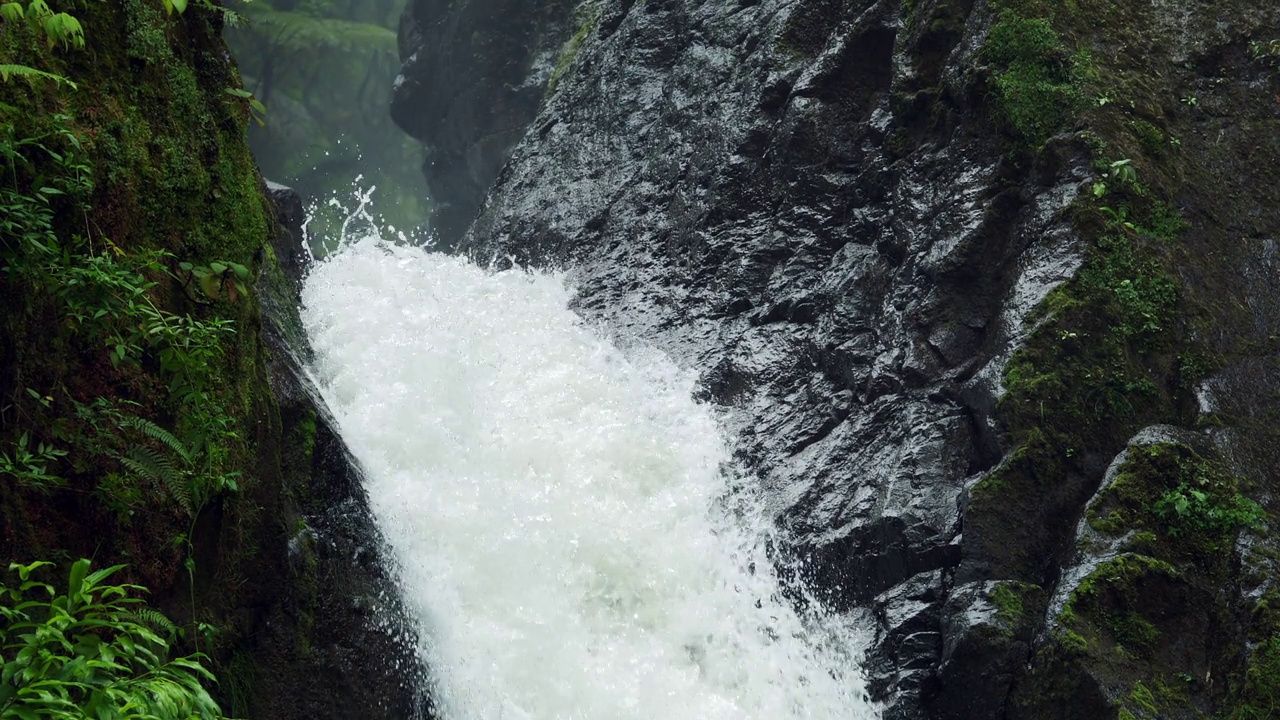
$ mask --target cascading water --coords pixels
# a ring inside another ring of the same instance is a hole
[[[566,307],[571,294],[553,274],[486,271],[462,259],[368,238],[350,242],[314,269],[304,287],[304,321],[316,351],[315,373],[354,453],[366,468],[371,505],[399,564],[406,598],[419,623],[437,705],[446,720],[719,720],[851,719],[876,717],[856,661],[861,640],[856,629],[837,617],[798,613],[785,597],[765,550],[772,526],[757,511],[748,485],[733,480],[725,441],[711,409],[691,400],[692,380],[652,350],[621,350],[592,331]]]

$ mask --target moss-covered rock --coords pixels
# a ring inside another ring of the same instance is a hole
[[[49,227],[45,240],[58,250],[40,262],[104,295],[97,312],[79,313],[61,290],[52,292],[18,266],[31,246],[20,228],[5,226],[3,251],[12,271],[0,276],[0,295],[9,311],[0,320],[0,394],[9,399],[0,414],[0,452],[11,453],[24,441],[59,449],[39,466],[56,480],[41,483],[11,472],[0,478],[0,561],[93,557],[98,564],[126,563],[129,579],[150,588],[155,602],[185,629],[185,643],[210,655],[214,671],[226,679],[219,692],[229,712],[249,717],[408,717],[419,710],[413,635],[400,625],[393,582],[378,562],[377,540],[351,459],[301,383],[282,326],[297,326],[293,285],[283,275],[269,241],[283,233],[244,138],[249,110],[243,98],[227,93],[241,82],[221,38],[222,8],[194,1],[185,13],[168,15],[159,0],[128,0],[118,3],[82,3],[72,10],[84,26],[87,47],[79,52],[51,49],[35,27],[0,21],[0,62],[24,64],[66,77],[77,85],[12,80],[0,87],[6,142],[26,157],[10,164],[5,181],[20,205],[50,216],[25,228]],[[200,467],[139,474],[142,456],[157,458],[161,470],[179,461],[149,440],[119,431],[121,417],[200,460]],[[192,269],[237,266],[256,284],[224,279],[205,289]],[[178,358],[183,335],[215,337],[201,328],[218,328],[216,340]],[[134,335],[137,321],[168,339],[158,345]],[[41,186],[75,188],[41,200]]]

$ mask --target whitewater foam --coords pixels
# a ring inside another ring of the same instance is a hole
[[[486,271],[462,259],[367,238],[349,244],[313,270],[304,287],[304,322],[316,351],[314,372],[349,444],[365,468],[372,508],[401,568],[407,601],[421,625],[422,651],[434,677],[433,695],[448,720],[757,720],[874,718],[859,668],[860,632],[838,616],[799,614],[785,597],[764,549],[774,530],[756,511],[748,484],[735,482],[724,437],[711,409],[692,400],[692,379],[654,351],[617,349],[568,310],[570,292],[555,274]]]

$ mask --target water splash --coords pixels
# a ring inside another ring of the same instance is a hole
[[[421,623],[425,658],[434,673],[436,702],[449,720],[656,720],[757,720],[874,718],[858,664],[861,634],[838,617],[800,615],[786,599],[764,550],[773,530],[729,472],[727,447],[711,410],[691,400],[692,380],[655,352],[617,349],[566,309],[571,294],[554,275],[486,271],[459,258],[383,242],[375,236],[352,240],[314,269],[304,289],[304,321],[317,353],[315,372],[353,450],[366,468],[371,505],[401,567],[407,602]]]

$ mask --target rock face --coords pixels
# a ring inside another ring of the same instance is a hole
[[[494,178],[536,113],[553,72],[572,6],[567,0],[409,0],[401,20],[400,44],[403,69],[396,81],[391,108],[392,118],[410,135],[423,141],[427,153],[423,169],[436,210],[431,221],[442,242],[453,243],[465,230]]]
[[[835,609],[869,608],[878,625],[866,667],[893,718],[1085,718],[1237,707],[1251,650],[1272,631],[1252,611],[1270,587],[1256,578],[1262,557],[1224,539],[1183,548],[1175,517],[1152,514],[1157,500],[1180,485],[1166,472],[1115,544],[1087,542],[1091,508],[1103,508],[1111,460],[1156,436],[1201,440],[1188,457],[1221,456],[1227,485],[1267,504],[1279,482],[1275,444],[1277,349],[1276,236],[1280,229],[1280,93],[1270,39],[1280,13],[1262,0],[1185,7],[1159,1],[1120,7],[1084,0],[1061,12],[1044,4],[948,0],[740,0],[597,0],[578,9],[579,29],[562,53],[562,73],[493,184],[460,247],[475,256],[566,267],[577,286],[579,312],[617,333],[657,345],[699,373],[707,399],[732,409],[743,464],[754,470],[811,583]],[[458,144],[418,108],[451,102],[428,89],[439,73],[418,53],[468,36],[467,5],[431,25],[446,38],[422,41],[425,2],[405,16],[406,60],[397,117],[431,148]],[[1142,310],[1125,298],[1151,274],[1177,291],[1138,328],[1114,319]],[[1167,597],[1139,642],[1106,620],[1156,597]],[[1031,94],[1066,75],[1062,104],[1018,94],[1027,51],[1045,74]],[[478,194],[486,175],[436,166],[427,177]],[[1072,363],[1104,349],[1120,358],[1105,378]],[[1151,687],[1186,676],[1176,691],[1144,704]],[[1125,601],[1089,605],[1100,582]],[[1119,552],[1145,557],[1127,570],[1106,563]],[[1016,357],[1043,383],[1005,373]],[[1010,380],[1031,400],[1001,401]],[[1153,208],[1167,208],[1172,229],[1158,230]],[[1111,247],[1141,256],[1118,269]],[[1252,542],[1271,548],[1264,523],[1256,522]],[[1157,421],[1185,428],[1139,433]],[[496,145],[484,167],[503,164]]]
[[[416,653],[416,633],[408,622],[364,489],[360,470],[303,367],[311,351],[298,315],[298,294],[309,252],[306,248],[301,197],[290,188],[267,181],[266,188],[277,222],[270,242],[280,271],[263,273],[256,289],[263,305],[264,340],[271,353],[265,370],[279,409],[279,429],[282,436],[279,509],[288,516],[278,520],[291,530],[286,542],[265,542],[251,567],[260,575],[258,601],[262,606],[250,647],[239,650],[251,655],[258,670],[254,683],[253,717],[298,718],[356,717],[389,720],[425,720],[435,716],[425,690],[425,672]]]
[[[0,84],[0,145],[7,160],[1,187],[0,266],[0,447],[8,467],[0,481],[0,565],[91,557],[96,567],[126,566],[110,580],[148,588],[147,602],[183,630],[171,636],[174,657],[200,651],[221,682],[211,689],[228,716],[283,720],[354,718],[405,720],[426,715],[414,637],[401,626],[393,573],[379,562],[377,537],[353,463],[297,366],[305,348],[296,311],[302,210],[295,194],[276,185],[265,189],[245,139],[249,105],[226,91],[244,86],[220,33],[228,14],[216,3],[191,3],[184,12],[167,13],[162,3],[135,1],[61,5],[84,30],[83,53],[49,40],[39,23],[12,22],[7,4],[0,31],[6,62],[75,79],[66,83]],[[9,456],[28,439],[52,450],[38,483],[15,473]],[[192,269],[221,263],[257,278],[252,289],[220,283],[201,289]],[[124,461],[144,454],[154,469],[144,473]]]

